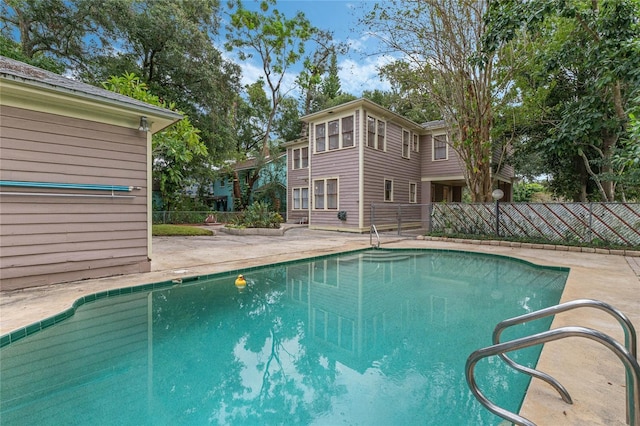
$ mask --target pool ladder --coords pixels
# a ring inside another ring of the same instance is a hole
[[[380,237],[376,227],[373,223],[370,228],[370,245],[373,247],[379,248],[380,246]],[[373,237],[374,233],[375,233],[377,239],[377,243],[375,246],[373,243]]]
[[[632,426],[640,426],[640,366],[637,359],[636,331],[627,316],[614,307],[604,302],[590,299],[579,299],[501,321],[495,328],[493,334],[493,345],[473,352],[468,358],[466,364],[466,376],[467,382],[474,396],[491,412],[517,425],[536,426],[531,421],[496,405],[486,398],[477,387],[474,373],[474,369],[477,362],[484,358],[497,355],[501,357],[507,364],[516,370],[545,381],[555,388],[566,403],[572,404],[572,400],[568,392],[557,380],[545,373],[519,364],[508,357],[506,353],[520,349],[568,337],[584,337],[599,342],[614,352],[625,366],[627,398],[626,405],[626,422]],[[624,346],[604,333],[590,328],[571,326],[554,329],[502,343],[500,343],[500,336],[503,330],[511,326],[542,318],[582,307],[590,307],[602,310],[616,318],[624,330],[625,340]]]

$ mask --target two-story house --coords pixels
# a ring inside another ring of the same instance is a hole
[[[463,190],[466,185],[461,162],[449,143],[449,136],[444,120],[418,124],[365,99],[360,99],[302,117],[308,128],[308,136],[287,143],[287,192],[288,202],[287,217],[289,221],[309,222],[309,228],[358,232],[368,231],[370,226],[370,205],[375,204],[425,204],[444,201],[461,203]],[[502,175],[497,176],[506,195],[505,200],[510,200],[512,168],[503,168]],[[427,219],[428,209],[418,210],[417,224]]]

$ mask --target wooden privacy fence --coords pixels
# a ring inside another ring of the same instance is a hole
[[[395,223],[399,234],[415,221],[416,211],[422,212],[420,227],[429,232],[437,232],[486,236],[497,235],[501,237],[524,238],[560,243],[580,243],[628,246],[640,246],[640,203],[476,203],[472,204],[460,203],[434,203],[426,205],[409,204],[401,205],[380,204],[372,205],[371,221],[377,226]]]

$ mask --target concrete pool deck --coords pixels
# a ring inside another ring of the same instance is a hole
[[[88,280],[0,293],[0,336],[56,314],[68,308],[81,296],[105,290],[168,280],[182,277],[203,275],[369,247],[369,235],[307,230],[304,226],[287,230],[283,237],[251,236],[236,236],[219,233],[211,237],[154,237],[152,271],[147,273]],[[626,396],[624,366],[612,352],[588,339],[570,338],[545,344],[537,368],[558,379],[569,391],[574,401],[573,405],[566,405],[550,386],[538,380],[532,380],[520,414],[540,425],[624,425]],[[435,248],[490,253],[515,257],[540,265],[561,266],[572,268],[560,302],[584,298],[598,299],[615,306],[630,318],[636,329],[640,331],[640,257],[542,249],[421,240],[405,238],[390,233],[381,235],[382,248]],[[612,317],[596,309],[583,308],[558,315],[553,322],[552,328],[571,325],[595,328],[624,343],[624,337],[620,326]],[[488,346],[492,336],[487,336]]]

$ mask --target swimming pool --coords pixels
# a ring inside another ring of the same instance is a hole
[[[472,351],[490,344],[493,327],[501,320],[558,303],[568,274],[566,269],[541,267],[506,257],[440,250],[366,250],[202,277],[180,283],[168,282],[95,294],[81,299],[74,310],[41,322],[32,333],[0,348],[0,416],[3,424],[434,424],[498,424],[503,420],[486,411],[469,392],[464,376],[465,359]],[[476,376],[485,394],[510,411],[518,411],[528,383],[528,377],[514,372],[496,358],[478,365]],[[549,328],[550,319],[511,329],[503,340]],[[521,351],[513,356],[519,363],[535,366],[540,347]],[[248,284],[242,293],[233,284],[238,273],[244,273]]]

